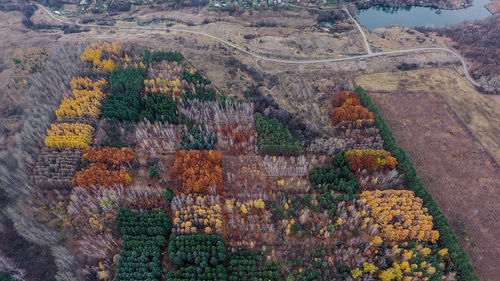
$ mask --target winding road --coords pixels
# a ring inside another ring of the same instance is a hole
[[[347,14],[350,18],[355,24],[357,27],[363,39],[365,46],[366,49],[368,54],[372,54],[372,52],[369,43],[365,34],[358,22],[355,20],[346,8],[343,8],[342,10],[347,13]]]
[[[333,62],[337,62],[363,59],[381,56],[400,54],[405,54],[417,52],[447,52],[457,57],[461,61],[465,76],[472,84],[479,87],[481,86],[478,82],[474,81],[470,75],[464,58],[456,52],[450,49],[439,47],[427,47],[390,51],[372,53],[365,35],[362,29],[346,9],[343,9],[356,24],[361,33],[366,45],[368,53],[366,54],[341,58],[332,58],[309,60],[290,60],[271,58],[254,53],[223,39],[207,33],[185,29],[167,27],[163,28],[155,27],[111,26],[91,24],[82,24],[77,22],[72,22],[60,19],[57,17],[45,7],[39,4],[35,4],[40,8],[49,16],[53,19],[64,24],[74,25],[82,27],[116,29],[141,30],[153,30],[185,33],[197,35],[209,38],[224,44],[255,58],[271,62],[287,64],[319,64]]]

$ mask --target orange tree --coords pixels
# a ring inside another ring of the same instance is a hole
[[[344,103],[343,105],[334,109],[332,115],[332,120],[335,124],[344,121],[370,120],[374,119],[373,113],[369,112],[365,107],[359,105],[355,105]]]
[[[99,147],[97,150],[90,148],[85,149],[82,154],[82,160],[86,160],[91,162],[88,168],[78,171],[75,175],[72,181],[73,186],[84,186],[88,188],[95,186],[111,187],[117,185],[123,185],[128,186],[131,182],[131,177],[121,165],[125,163],[128,163],[135,158],[135,154],[133,150],[126,147],[122,148],[110,147]]]
[[[337,93],[335,97],[331,103],[333,108],[333,112],[331,117],[334,124],[344,121],[348,121],[367,120],[373,120],[374,118],[373,114],[366,108],[362,106],[359,98],[357,94],[352,92],[346,91],[342,91]]]
[[[87,160],[91,162],[97,162],[111,164],[116,165],[120,165],[124,163],[128,163],[134,159],[135,155],[134,151],[130,148],[126,147],[121,148],[113,147],[100,147],[96,150],[92,148],[88,148],[84,151],[82,155],[82,159]]]
[[[358,95],[352,92],[346,91],[341,91],[336,94],[336,95],[334,99],[332,99],[332,106],[333,108],[341,106],[345,103],[355,105],[361,105],[360,99],[359,99]]]
[[[366,169],[370,171],[374,171],[381,167],[388,167],[392,169],[396,168],[397,162],[396,158],[392,157],[389,152],[384,150],[364,149],[355,149],[346,152],[345,157],[349,160],[350,170],[354,172],[359,171]]]
[[[185,150],[181,150],[175,153],[175,160],[172,175],[173,179],[183,192],[201,193],[206,194],[210,187],[216,187],[218,193],[222,193],[223,185],[221,163],[221,156],[220,152],[212,150],[193,150],[189,151]]]
[[[89,167],[86,169],[81,170],[76,173],[72,181],[73,186],[84,186],[87,188],[94,186],[98,186],[111,187],[117,185],[123,185],[128,186],[131,182],[131,178],[129,174],[122,170],[108,170],[106,164],[102,163],[91,163]]]

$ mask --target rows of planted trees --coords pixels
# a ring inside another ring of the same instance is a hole
[[[386,149],[391,143],[377,113],[367,102],[365,95],[346,91],[332,92],[330,117],[333,129],[314,142],[306,142],[296,137],[296,132],[267,110],[260,111],[251,101],[229,98],[220,93],[202,73],[189,66],[179,52],[143,50],[128,44],[98,42],[90,45],[81,56],[82,68],[93,74],[68,81],[70,92],[65,95],[45,138],[45,146],[33,171],[33,180],[46,197],[54,196],[51,205],[37,205],[38,218],[49,217],[71,240],[71,248],[83,266],[79,273],[90,279],[109,280],[284,280],[288,281],[327,280],[475,280],[465,257],[459,255],[442,221],[442,215],[431,203],[433,199],[414,186],[415,180],[409,182],[408,160],[401,158],[400,150]],[[436,229],[436,216],[440,223]]]

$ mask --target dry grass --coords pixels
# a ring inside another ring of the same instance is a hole
[[[497,162],[500,161],[500,126],[500,104],[492,101],[475,90],[471,84],[457,72],[449,69],[427,69],[402,72],[393,72],[377,73],[359,76],[355,82],[371,92],[390,92],[399,91],[422,92],[430,92],[438,94],[442,96],[446,102],[477,139],[484,148],[494,157]]]
[[[366,30],[367,32],[368,40],[371,41],[374,49],[380,51],[388,51],[398,49],[421,47],[428,46],[438,46],[447,47],[443,39],[433,34],[426,35],[412,29],[400,26],[394,26],[386,28],[377,28],[372,31]]]

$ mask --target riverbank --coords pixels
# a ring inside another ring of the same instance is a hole
[[[398,25],[411,28],[423,26],[428,27],[438,27],[456,24],[467,21],[481,20],[491,16],[491,13],[485,6],[491,2],[488,0],[474,0],[470,7],[458,10],[447,10],[437,9],[430,7],[408,6],[404,8],[393,8],[385,6],[375,6],[368,9],[359,9],[357,17],[360,23],[370,29],[386,27],[393,25]]]

